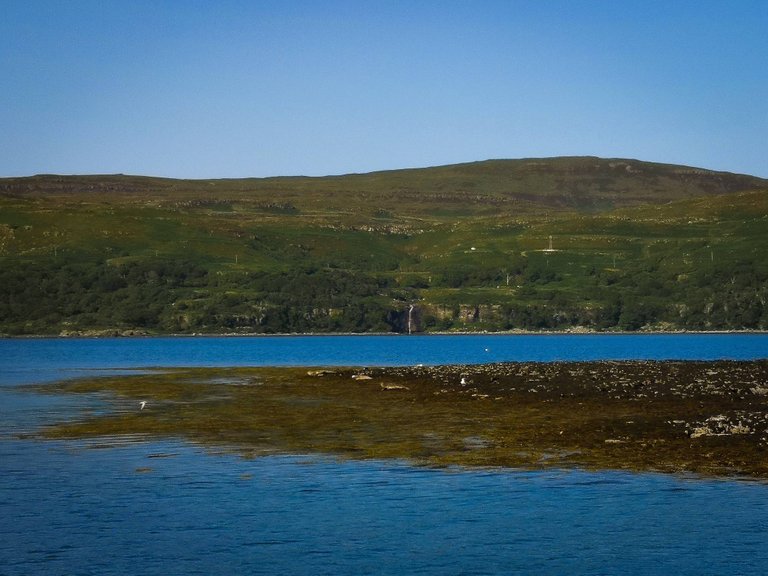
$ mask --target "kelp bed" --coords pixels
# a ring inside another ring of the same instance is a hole
[[[43,392],[96,394],[107,400],[107,410],[83,412],[78,419],[47,425],[40,435],[50,438],[178,437],[201,444],[235,450],[247,456],[280,453],[324,453],[353,458],[400,458],[435,466],[575,467],[690,472],[712,475],[743,475],[768,478],[768,361],[668,362],[629,361],[601,362],[532,363],[366,368],[199,368],[150,371],[140,374],[86,378],[39,387]]]

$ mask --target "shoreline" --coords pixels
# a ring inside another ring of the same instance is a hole
[[[0,333],[0,339],[91,339],[192,338],[239,338],[294,337],[367,337],[371,336],[402,337],[446,336],[577,336],[622,336],[695,335],[768,335],[768,330],[712,330],[692,331],[688,330],[608,331],[569,330],[559,331],[529,331],[521,330],[499,331],[449,331],[421,332],[409,334],[390,332],[316,332],[294,333],[194,333],[190,334],[184,333],[143,333],[133,330],[125,331],[106,329],[102,330],[77,332],[62,334],[34,334],[12,335]]]

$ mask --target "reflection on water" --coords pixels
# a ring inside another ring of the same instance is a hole
[[[481,470],[469,471],[416,468],[396,462],[355,462],[309,457],[268,457],[249,460],[226,454],[211,454],[181,443],[133,443],[105,450],[86,449],[72,444],[5,441],[3,445],[3,497],[0,503],[0,556],[7,560],[3,574],[199,574],[232,573],[269,574],[507,574],[511,573],[568,574],[622,573],[627,574],[764,574],[768,564],[768,549],[764,541],[768,508],[768,487],[763,484],[696,480],[649,474]]]

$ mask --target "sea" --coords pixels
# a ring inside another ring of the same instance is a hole
[[[0,575],[112,575],[267,574],[296,575],[422,574],[759,575],[768,574],[768,483],[741,478],[714,479],[695,476],[569,469],[537,471],[502,468],[430,468],[396,460],[358,461],[317,454],[246,457],[181,440],[123,437],[104,442],[40,440],[34,432],[46,424],[79,417],[108,405],[100,396],[39,394],[32,385],[93,374],[131,373],[148,368],[184,366],[384,366],[523,361],[768,359],[768,334],[652,334],[646,335],[492,335],[180,337],[92,339],[0,339]]]

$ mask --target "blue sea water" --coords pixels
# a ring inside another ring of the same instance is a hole
[[[512,336],[175,338],[51,340],[0,340],[0,575],[75,574],[597,574],[760,575],[768,573],[768,483],[619,472],[428,469],[397,461],[341,461],[318,455],[244,458],[180,441],[133,438],[64,442],[23,439],[18,436],[45,424],[100,409],[99,398],[38,395],[24,385],[101,370],[128,371],[150,366],[201,365],[368,365],[525,360],[768,358],[768,337],[761,335],[643,336]]]
[[[542,335],[511,335],[347,336],[167,337],[150,338],[16,339],[0,339],[0,383],[45,377],[47,368],[55,375],[61,372],[111,368],[130,368],[172,366],[273,366],[370,365],[384,366],[424,364],[481,363],[512,361],[618,360],[633,359],[664,360],[768,359],[768,334],[685,334],[609,335],[605,334],[563,335]]]

